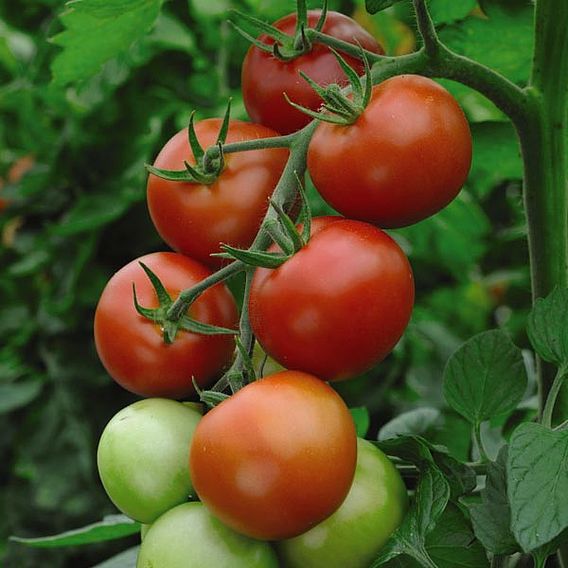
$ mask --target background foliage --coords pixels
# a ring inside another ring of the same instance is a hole
[[[6,540],[8,535],[33,536],[52,534],[90,523],[115,512],[98,481],[95,461],[96,443],[104,425],[116,411],[136,399],[109,380],[95,354],[91,331],[94,308],[104,284],[115,270],[139,255],[166,248],[151,225],[145,203],[145,163],[151,161],[167,138],[186,124],[192,108],[202,117],[222,115],[228,95],[233,97],[234,116],[246,118],[239,91],[240,64],[248,45],[226,23],[227,8],[236,7],[270,21],[294,9],[294,0],[114,0],[78,0],[66,6],[60,0],[23,0],[0,3],[0,176],[5,181],[0,196],[10,203],[0,214],[0,452],[3,458],[0,464],[0,560],[7,566],[90,567],[129,545],[127,541],[52,551],[30,549]],[[465,460],[470,449],[469,424],[443,403],[441,383],[445,361],[466,338],[492,327],[506,330],[518,346],[529,346],[524,330],[530,301],[528,261],[520,188],[521,162],[512,127],[498,110],[484,98],[462,86],[445,82],[461,103],[471,123],[474,140],[474,162],[468,182],[458,199],[434,218],[394,233],[409,255],[417,282],[417,302],[410,328],[393,354],[381,366],[359,379],[337,387],[351,406],[366,406],[371,414],[370,437],[411,431],[448,446],[455,456]],[[430,6],[444,42],[456,50],[493,67],[522,86],[528,78],[532,32],[532,6],[523,0],[430,0]],[[330,6],[352,15],[375,35],[392,55],[412,51],[416,43],[409,4],[404,2],[374,16],[366,14],[363,1],[335,1]],[[513,419],[506,415],[482,431],[490,456],[494,460]],[[530,379],[520,412],[529,418],[536,410],[533,362],[527,351],[524,361]],[[311,191],[315,214],[329,211]],[[20,177],[13,164],[27,172]]]

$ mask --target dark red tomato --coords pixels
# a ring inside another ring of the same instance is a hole
[[[366,221],[388,228],[406,226],[426,218],[440,210],[456,197],[468,175],[472,154],[472,143],[468,123],[456,100],[442,87],[430,79],[414,75],[405,75],[392,78],[374,87],[370,104],[353,125],[343,126],[321,123],[313,136],[308,153],[308,168],[314,184],[324,199],[338,211],[348,217]]]
[[[328,47],[315,44],[309,53],[300,56],[288,62],[282,61],[254,46],[249,48],[242,67],[242,89],[245,106],[252,120],[266,125],[284,134],[298,130],[310,122],[311,118],[291,106],[284,97],[285,92],[293,102],[316,111],[323,101],[300,75],[300,69],[320,85],[324,86],[334,83],[344,86],[349,82]],[[383,50],[376,40],[355,21],[341,13],[329,11],[322,32],[339,39],[354,44],[358,43],[365,49],[372,52],[382,54]],[[294,35],[297,18],[294,12],[272,24],[287,34]],[[342,54],[347,62],[361,75],[364,71],[363,63],[358,59]],[[309,27],[315,27],[320,15],[320,10],[310,10],[308,14]],[[259,40],[269,45],[275,42],[266,36],[260,36]]]
[[[160,326],[138,314],[134,306],[132,287],[134,282],[140,306],[151,308],[159,306],[156,294],[147,276],[138,263],[143,262],[158,276],[173,299],[180,291],[197,283],[209,275],[210,271],[196,261],[176,253],[160,252],[149,254],[131,262],[116,273],[107,284],[101,296],[95,313],[94,330],[96,347],[101,361],[112,378],[123,387],[137,394],[148,397],[184,398],[193,394],[192,376],[201,387],[206,387],[215,379],[230,360],[234,349],[234,339],[227,335],[209,336],[179,331],[174,342],[168,345],[164,343]],[[223,285],[218,285],[204,292],[190,307],[189,316],[201,322],[231,328],[236,325],[237,313],[233,297]]]
[[[411,268],[406,257],[394,240],[381,230],[366,223],[334,217],[314,219],[311,238],[307,245],[277,269],[258,269],[254,275],[249,304],[250,320],[254,333],[264,350],[286,368],[305,371],[327,380],[342,380],[358,375],[380,361],[392,350],[404,331],[411,315],[414,297],[414,288]]]
[[[252,243],[268,205],[268,199],[273,191],[286,163],[288,149],[267,149],[229,154],[225,156],[225,168],[218,179],[211,185],[194,184],[168,181],[150,174],[147,186],[147,197],[150,214],[158,233],[172,248],[190,256],[215,269],[221,265],[221,260],[209,256],[212,252],[220,252],[219,245],[223,243],[245,249]],[[163,169],[184,170],[184,160],[195,165],[195,159],[189,146],[187,129],[183,129],[168,141],[157,157],[154,166]],[[226,143],[278,136],[275,132],[261,125],[231,120]],[[204,149],[215,144],[221,123],[221,119],[206,119],[195,124],[196,136]]]
[[[356,433],[350,413],[339,395],[324,382],[308,374],[294,371],[284,371],[249,384],[209,412],[197,425],[190,451],[190,469],[192,481],[201,501],[224,523],[240,533],[263,540],[283,539],[303,533],[334,512],[344,500],[352,483],[356,462]]]

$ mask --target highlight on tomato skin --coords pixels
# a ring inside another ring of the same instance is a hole
[[[373,87],[370,104],[353,124],[343,126],[321,122],[315,131],[308,150],[308,169],[313,182],[321,196],[342,215],[374,224],[383,228],[398,228],[416,223],[434,214],[447,205],[457,196],[468,176],[472,158],[472,140],[468,122],[460,106],[450,93],[433,80],[417,75],[399,75],[391,78]]]
[[[313,119],[290,105],[284,97],[284,93],[295,103],[316,111],[321,104],[321,98],[299,74],[301,70],[322,87],[334,83],[344,86],[348,84],[347,78],[329,48],[323,45],[313,44],[312,50],[289,61],[282,61],[251,44],[242,66],[242,90],[244,104],[251,119],[274,129],[283,134],[287,134],[299,130]],[[382,47],[369,33],[350,17],[334,11],[328,11],[322,32],[338,39],[354,44],[358,44],[368,51],[379,54],[384,54]],[[277,21],[273,25],[287,34],[294,34],[297,18],[293,12]],[[345,60],[361,76],[364,72],[364,65],[361,60],[342,53]],[[320,10],[308,10],[308,26],[314,28],[321,14]],[[274,41],[265,36],[259,36],[261,42],[271,45]]]
[[[250,322],[254,333],[264,350],[287,369],[299,369],[327,380],[345,380],[361,374],[386,357],[401,337],[410,319],[414,300],[414,285],[411,267],[404,253],[393,239],[384,232],[370,224],[337,217],[313,218],[312,235],[307,245],[277,269],[258,268],[253,278],[249,303]]]
[[[100,359],[110,376],[119,384],[131,392],[145,397],[186,398],[195,394],[192,378],[203,388],[211,384],[228,364],[232,357],[235,343],[233,335],[203,335],[180,330],[172,344],[165,344],[161,327],[137,312],[133,300],[133,284],[135,284],[137,297],[141,306],[151,308],[159,306],[156,293],[149,279],[139,263],[143,262],[156,274],[172,298],[176,298],[180,291],[196,284],[211,274],[210,270],[196,261],[178,253],[159,252],[149,254],[132,261],[116,273],[109,281],[104,289],[96,309],[94,323],[95,344]],[[188,315],[201,322],[231,329],[236,329],[238,316],[233,296],[223,284],[218,284],[203,293],[190,307]]]
[[[357,448],[354,424],[348,409],[338,394],[328,385],[317,377],[298,371],[283,371],[249,384],[206,414],[195,431],[190,452],[190,469],[194,487],[200,499],[215,516],[238,532],[262,540],[277,540],[301,534],[327,517],[339,507],[349,491],[355,470]]]
[[[256,235],[268,207],[268,201],[284,168],[289,152],[284,147],[225,154],[225,166],[219,177],[210,185],[166,180],[149,173],[147,185],[147,199],[150,215],[156,229],[165,242],[175,250],[187,255],[212,268],[219,268],[224,260],[209,255],[220,252],[220,242],[239,248],[248,248]],[[192,166],[196,163],[188,141],[188,132],[186,128],[177,133],[163,146],[154,163],[155,167],[168,170],[184,170],[184,160]],[[237,120],[230,120],[226,143],[239,142],[279,136],[277,132],[265,126]],[[216,117],[195,122],[195,133],[203,149],[215,144],[222,121]]]

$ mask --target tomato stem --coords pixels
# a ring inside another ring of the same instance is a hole
[[[568,374],[568,369],[565,367],[561,367],[558,371],[555,377],[547,397],[542,415],[541,424],[550,428],[552,425],[553,412],[558,396]]]

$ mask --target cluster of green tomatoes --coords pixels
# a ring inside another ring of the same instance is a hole
[[[175,252],[155,252],[133,261],[113,275],[100,298],[95,317],[95,342],[103,366],[121,386],[146,398],[123,409],[106,425],[98,449],[99,473],[109,497],[122,512],[144,525],[138,568],[366,567],[402,520],[407,506],[406,488],[394,465],[371,442],[358,439],[350,412],[329,382],[353,378],[377,364],[391,351],[408,325],[415,296],[411,266],[398,244],[383,230],[415,223],[435,213],[455,197],[466,178],[471,160],[471,138],[464,114],[449,93],[430,79],[411,75],[394,77],[371,88],[369,73],[365,85],[352,79],[366,71],[365,61],[346,53],[341,56],[308,38],[310,29],[372,53],[383,53],[378,43],[353,20],[334,12],[309,11],[302,18],[293,13],[269,27],[272,32],[255,40],[244,60],[242,82],[244,103],[255,124],[224,118],[194,122],[167,141],[150,170],[147,191],[149,211],[157,231]],[[227,268],[230,254],[247,274],[246,323],[264,350],[287,370],[244,383],[228,397],[218,387],[216,405],[204,414],[202,404],[186,402],[219,379],[232,363],[239,315],[233,296],[213,271]],[[306,155],[308,172],[322,197],[342,215],[313,218],[304,214],[297,228],[292,220],[295,203],[277,205],[270,200],[297,141],[315,113],[319,118]],[[270,206],[278,208],[278,221],[269,228],[273,243],[266,251],[256,251],[255,267],[242,265]],[[174,319],[180,296],[211,280]],[[339,89],[350,80],[353,91],[348,96]]]

